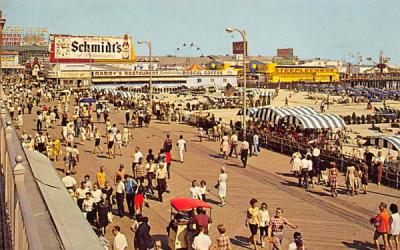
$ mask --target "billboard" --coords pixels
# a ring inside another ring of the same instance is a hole
[[[235,55],[240,54],[244,54],[244,42],[242,41],[238,42],[233,42],[232,46],[233,50],[233,54]],[[247,40],[246,42],[246,56],[247,54],[248,48],[247,44]]]
[[[12,26],[8,26],[3,29],[2,38],[2,45],[17,46],[48,46],[48,29],[44,28],[24,27]]]
[[[61,35],[53,35],[51,43],[51,47],[50,62],[55,63],[78,63],[101,62],[134,62],[135,60],[134,50],[132,38],[127,35],[120,37],[94,36],[83,36]]]
[[[294,52],[293,48],[283,48],[281,49],[277,49],[277,56],[283,58],[292,58],[294,56]]]
[[[21,66],[19,64],[19,60],[18,53],[14,51],[4,51],[2,52],[1,53],[1,67],[5,69],[10,69],[21,68]]]

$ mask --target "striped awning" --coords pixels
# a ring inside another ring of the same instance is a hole
[[[247,88],[246,90],[249,96],[250,95],[258,95],[262,97],[267,96],[275,97],[275,92],[270,90],[268,90],[257,88]],[[237,90],[238,93],[243,93],[243,87],[238,87]]]
[[[369,144],[378,146],[382,148],[385,148],[394,150],[399,151],[400,147],[400,136],[380,136],[378,137],[374,137],[369,140]]]
[[[300,115],[317,114],[317,113],[313,108],[307,107],[297,107],[289,108],[269,107],[266,107],[259,109],[256,114],[255,117],[262,120],[267,120],[272,122],[275,124],[277,124],[279,120],[287,116],[294,115]]]
[[[285,120],[291,124],[300,125],[307,129],[325,129],[340,128],[344,128],[346,125],[344,121],[340,116],[331,114],[310,114],[306,115],[291,115],[286,117]]]
[[[258,110],[258,108],[252,107],[251,108],[247,108],[246,111],[246,115],[249,116],[253,116]],[[239,109],[239,110],[237,114],[239,117],[239,115],[243,115],[243,108]]]

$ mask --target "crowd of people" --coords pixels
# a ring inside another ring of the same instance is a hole
[[[132,223],[131,229],[134,234],[132,245],[136,249],[162,249],[161,241],[154,241],[151,236],[151,225],[147,216],[145,207],[150,208],[149,198],[162,202],[164,193],[169,191],[168,183],[171,178],[172,150],[176,150],[179,155],[179,162],[184,163],[188,147],[184,136],[180,135],[175,143],[168,133],[157,151],[150,148],[144,151],[136,145],[132,157],[131,171],[126,169],[124,164],[119,164],[118,170],[112,175],[101,165],[95,175],[83,174],[85,170],[80,164],[82,147],[88,143],[93,143],[92,155],[103,156],[113,159],[123,154],[122,149],[133,145],[133,131],[150,125],[153,116],[158,120],[171,122],[186,120],[176,114],[174,105],[157,102],[150,108],[145,99],[134,102],[125,102],[120,99],[108,99],[103,96],[95,96],[96,100],[103,100],[95,103],[82,101],[88,93],[83,90],[70,91],[60,95],[60,89],[49,84],[35,86],[15,77],[9,77],[8,82],[20,82],[9,86],[7,108],[16,126],[20,128],[21,140],[24,147],[28,150],[36,150],[46,155],[55,162],[62,160],[64,165],[62,182],[88,222],[100,237],[105,246],[110,246],[114,249],[125,249],[130,245],[120,227],[114,223],[115,217],[128,218]],[[335,133],[328,131],[301,131],[293,127],[273,126],[269,123],[250,120],[245,134],[240,130],[241,124],[231,122],[227,127],[213,115],[197,120],[199,141],[206,139],[218,142],[222,159],[238,158],[242,161],[243,167],[247,167],[248,157],[258,157],[261,147],[267,147],[272,136],[283,136],[294,143],[314,141],[309,148],[300,150],[292,154],[290,171],[298,180],[298,185],[307,189],[321,183],[330,187],[333,198],[338,196],[339,171],[335,161],[325,162],[321,157],[321,150],[331,150],[334,146],[339,152],[344,138],[343,132]],[[250,207],[246,212],[245,225],[250,231],[248,243],[253,244],[255,249],[269,245],[274,249],[282,249],[283,233],[285,225],[298,229],[298,227],[283,217],[283,208],[277,208],[274,216],[270,218],[267,204],[263,202],[259,207],[257,199],[252,198],[250,202]],[[211,239],[209,232],[212,221],[203,208],[189,213],[187,227],[189,249],[199,250],[215,248],[221,250],[233,249],[226,225],[221,224],[216,227],[219,233],[218,237]],[[380,185],[382,177],[382,169],[385,159],[380,151],[377,156],[366,150],[363,159],[359,159],[345,168],[345,178],[346,194],[355,195],[368,192],[368,183],[372,180]],[[382,203],[379,208],[381,213],[370,220],[376,227],[374,238],[379,250],[378,238],[382,236],[386,250],[389,245],[397,247],[400,223],[396,204],[390,205],[391,216],[387,211],[386,204]],[[188,197],[206,202],[210,202],[206,180],[193,180],[188,192]],[[218,204],[223,208],[226,204],[228,175],[225,167],[221,167],[215,186],[220,200]],[[290,250],[305,250],[302,234],[296,230],[289,246]],[[35,115],[35,134],[29,134],[23,129],[25,113]],[[122,126],[111,117],[111,108],[107,101],[112,101],[114,108],[124,115],[125,122]],[[112,245],[105,237],[111,222],[114,237]],[[166,230],[173,230],[180,218],[175,217]],[[103,150],[103,145],[107,145],[107,151]],[[78,171],[82,179],[77,179]]]

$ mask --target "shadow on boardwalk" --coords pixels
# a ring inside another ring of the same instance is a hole
[[[354,240],[356,241],[350,242],[341,241],[343,242],[341,243],[347,247],[347,248],[352,249],[367,250],[371,250],[375,249],[375,245],[371,243],[364,241],[365,242]]]

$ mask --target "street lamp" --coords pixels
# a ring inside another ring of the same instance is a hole
[[[152,64],[152,45],[151,41],[145,41],[141,40],[137,42],[138,44],[143,45],[141,44],[146,44],[148,46],[149,52],[149,61],[150,59],[149,68],[149,97],[150,107],[152,110],[152,104],[153,98],[152,93],[153,95],[152,86],[152,69],[153,71]]]
[[[243,135],[245,138],[246,134],[246,111],[247,105],[246,101],[247,89],[246,68],[247,45],[246,32],[245,30],[240,30],[235,28],[229,27],[228,27],[224,30],[228,33],[237,32],[239,32],[242,38],[243,42],[243,90],[243,118],[242,116],[243,124],[242,122],[243,130]]]

